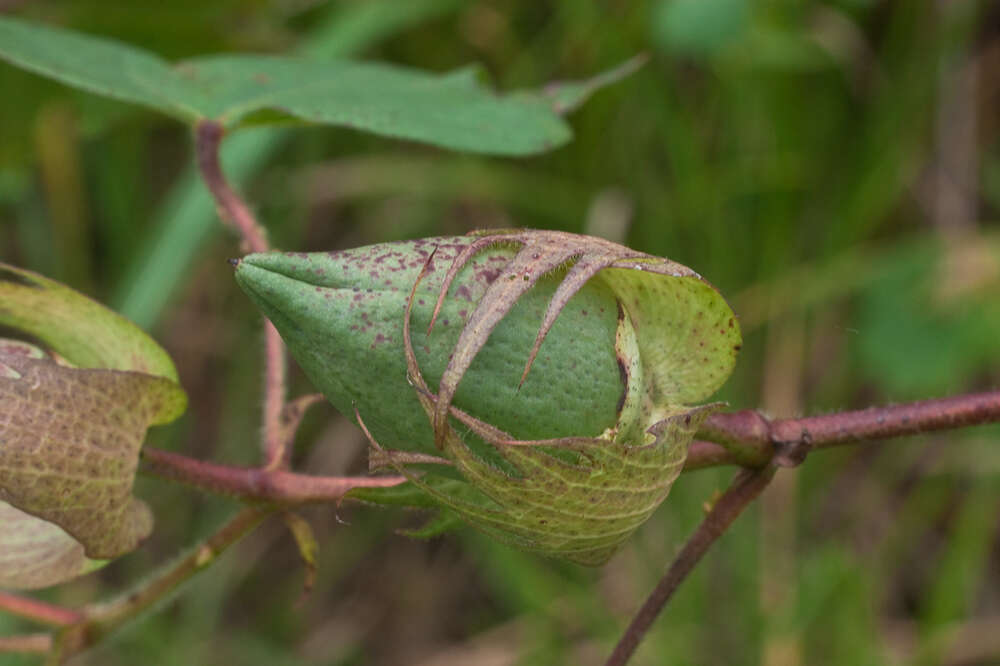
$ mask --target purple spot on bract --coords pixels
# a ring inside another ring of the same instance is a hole
[[[499,275],[501,271],[497,270],[486,269],[481,271],[477,274],[477,278],[487,283],[491,283],[496,280]]]

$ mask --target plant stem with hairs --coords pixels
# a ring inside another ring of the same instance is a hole
[[[695,532],[689,539],[645,602],[635,615],[608,660],[605,666],[622,666],[628,662],[648,630],[683,581],[698,563],[711,546],[725,531],[750,503],[760,495],[772,479],[777,467],[770,464],[762,468],[754,470],[744,469],[739,471],[728,489],[715,503]]]
[[[0,591],[0,609],[10,614],[41,623],[57,627],[70,626],[81,621],[84,616],[78,611],[22,596]]]
[[[197,460],[181,455],[146,447],[142,453],[143,471],[152,475],[193,486],[212,493],[232,496],[244,502],[257,503],[262,502],[286,506],[310,503],[335,503],[340,501],[349,490],[360,487],[385,487],[397,485],[407,480],[402,476],[361,477],[323,477],[257,467],[238,467]]]
[[[729,488],[716,502],[633,618],[607,661],[605,666],[621,666],[627,663],[651,626],[679,586],[713,544],[743,511],[767,486],[778,467],[794,467],[802,463],[812,450],[821,448],[1000,422],[1000,391],[974,394],[802,418],[769,420],[756,411],[743,411],[716,415],[708,420],[698,434],[714,442],[699,441],[693,442],[685,467],[686,471],[747,460],[747,452],[756,452],[758,464],[740,471]]]
[[[220,216],[236,229],[251,252],[265,252],[270,249],[264,229],[257,222],[248,206],[229,184],[220,167],[219,151],[224,129],[218,122],[204,119],[195,128],[195,152],[199,171],[215,200]],[[263,416],[264,435],[262,445],[266,469],[285,469],[289,463],[284,440],[281,430],[281,417],[285,404],[287,365],[284,343],[272,323],[265,321],[265,357],[266,367]]]
[[[718,414],[709,418],[698,434],[709,441],[697,441],[692,444],[685,466],[685,471],[740,462],[722,443],[739,445],[752,453],[747,459],[754,463],[746,466],[763,466],[777,456],[779,466],[793,466],[797,463],[786,456],[794,448],[799,455],[815,449],[880,440],[998,422],[1000,418],[1000,390],[854,411],[848,411],[803,418],[769,420],[758,412],[750,410]]]

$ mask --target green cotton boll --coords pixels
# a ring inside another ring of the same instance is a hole
[[[516,247],[490,248],[476,255],[458,274],[429,337],[425,334],[446,271],[459,252],[475,240],[472,236],[397,242],[329,253],[271,253],[246,256],[237,267],[235,278],[278,329],[292,353],[314,384],[343,414],[352,415],[355,404],[376,440],[386,448],[434,452],[434,433],[409,381],[402,343],[402,324],[410,292],[432,249],[435,253],[415,296],[412,313],[413,345],[421,369],[432,386],[437,386],[462,329],[489,284],[516,253]],[[565,269],[545,278],[519,300],[510,314],[499,324],[459,384],[454,405],[522,440],[584,435],[596,436],[615,424],[624,388],[615,353],[617,306],[613,292],[597,281],[578,292],[556,322],[523,385],[517,387],[547,306]]]
[[[420,534],[433,534],[457,517],[501,541],[523,549],[588,565],[602,565],[665,499],[681,468],[697,428],[718,405],[691,405],[710,396],[730,375],[741,340],[734,313],[715,289],[689,268],[600,239],[561,232],[510,230],[391,243],[331,253],[271,253],[250,255],[237,263],[236,279],[275,325],[301,366],[327,398],[345,414],[353,415],[370,438],[372,467],[389,466],[407,478],[419,497],[412,505],[441,507],[443,513]],[[406,503],[393,489],[352,492],[353,497],[393,504]]]

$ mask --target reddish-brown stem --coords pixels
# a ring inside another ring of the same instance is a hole
[[[266,375],[265,380],[263,453],[264,457],[264,466],[269,469],[287,469],[289,457],[286,453],[286,444],[292,438],[284,436],[282,425],[282,415],[285,404],[287,364],[284,344],[277,330],[270,321],[265,321],[265,341]]]
[[[254,529],[270,515],[272,511],[255,508],[245,508],[186,556],[163,571],[144,582],[136,589],[115,600],[88,608],[86,612],[87,624],[83,644],[73,647],[78,650],[96,642],[103,636],[165,597],[181,584],[214,562],[219,555]]]
[[[691,443],[683,469],[686,472],[713,467],[736,464],[732,451],[714,442],[697,440]]]
[[[1000,391],[964,395],[941,399],[921,401],[900,405],[803,418],[774,421],[771,427],[771,440],[778,443],[811,442],[814,447],[824,447],[859,441],[902,436],[988,423],[1000,422]]]
[[[195,131],[195,144],[196,160],[201,174],[216,203],[221,217],[237,230],[251,252],[265,252],[270,249],[263,229],[258,223],[247,205],[226,180],[220,165],[219,150],[224,133],[224,127],[216,121],[202,120],[197,125]],[[281,417],[285,401],[287,366],[284,345],[277,331],[270,322],[265,322],[265,349],[266,369],[263,423],[264,435],[262,445],[265,468],[274,469],[287,467],[287,457],[284,451],[287,438],[282,434]]]
[[[666,573],[632,621],[607,662],[607,666],[621,666],[629,660],[651,625],[675,591],[709,548],[739,515],[766,488],[778,466],[793,466],[801,463],[812,449],[977,425],[1000,422],[1000,391],[991,392],[795,419],[770,420],[754,410],[713,415],[700,430],[699,435],[714,441],[694,441],[690,448],[685,470],[728,464],[742,464],[755,468],[742,470],[727,491],[717,502],[675,559]]]
[[[248,207],[227,181],[220,166],[219,151],[225,131],[222,125],[212,120],[202,120],[195,127],[195,150],[197,164],[202,177],[216,202],[220,216],[238,232],[251,252],[264,252],[270,249],[265,234]]]
[[[31,598],[0,591],[0,610],[17,616],[53,626],[60,627],[73,625],[83,619],[83,615],[77,611]]]
[[[194,459],[181,455],[146,447],[142,453],[143,471],[164,478],[194,486],[210,492],[234,496],[242,500],[264,502],[286,505],[340,501],[349,490],[360,487],[387,487],[397,485],[406,481],[405,477],[397,476],[365,477],[323,477],[300,474],[278,469],[252,468],[223,465]]]
[[[764,465],[791,448],[798,447],[805,450],[925,433],[934,431],[1000,422],[1000,391],[930,400],[801,418],[768,420],[757,412],[747,411],[713,415],[698,434],[714,442],[697,441],[691,445],[685,471],[724,464],[746,464],[745,460],[738,460],[731,450],[712,442],[740,445],[743,456],[754,459],[755,466]]]
[[[740,470],[728,490],[718,499],[696,531],[689,539],[629,625],[607,662],[605,666],[621,666],[627,663],[652,624],[679,586],[711,546],[754,499],[758,497],[773,477],[775,468],[772,464],[757,470]]]
[[[53,640],[51,635],[42,633],[16,636],[0,637],[0,654],[22,653],[23,654],[45,654],[50,652],[53,644]]]

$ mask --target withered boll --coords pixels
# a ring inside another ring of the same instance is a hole
[[[559,232],[516,230],[391,243],[331,253],[273,253],[250,255],[238,263],[236,279],[281,332],[296,359],[318,387],[344,414],[357,415],[371,436],[376,460],[397,468],[440,505],[479,528],[517,546],[587,564],[602,564],[665,498],[682,465],[689,442],[712,406],[689,406],[709,396],[728,377],[741,341],[733,312],[712,286],[686,267],[600,239]],[[424,467],[417,472],[413,464],[438,458],[460,474]]]
[[[0,263],[0,326],[39,343],[0,337],[0,587],[39,588],[69,580],[134,549],[152,530],[153,516],[144,503],[132,495],[134,477],[147,427],[172,421],[184,411],[187,399],[177,382],[176,368],[164,350],[132,323],[72,289],[29,271]]]

